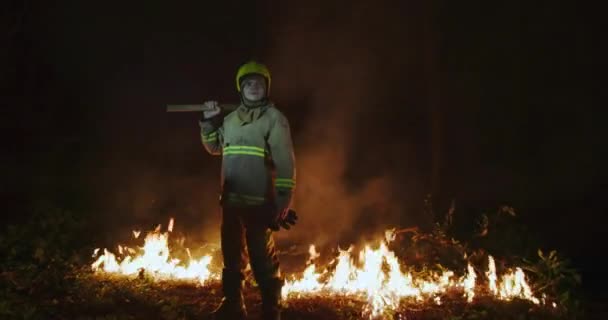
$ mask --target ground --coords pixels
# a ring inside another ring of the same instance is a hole
[[[91,270],[92,254],[99,240],[91,238],[95,225],[79,222],[70,211],[42,208],[29,224],[9,226],[0,235],[0,254],[3,258],[0,268],[0,319],[159,319],[166,320],[189,319],[209,319],[211,311],[217,306],[221,298],[220,283],[216,280],[203,285],[184,281],[156,281],[144,273],[129,277],[95,273]],[[403,301],[398,308],[382,315],[387,319],[445,319],[454,320],[479,319],[605,319],[604,301],[596,297],[581,295],[578,289],[580,278],[558,254],[539,252],[528,264],[520,259],[505,260],[510,266],[523,264],[532,279],[533,291],[538,294],[545,293],[559,303],[559,307],[536,306],[527,301],[500,301],[491,299],[480,293],[472,303],[466,303],[460,292],[450,292],[441,297],[441,305],[433,301]],[[408,262],[408,266],[420,272],[427,270],[424,265],[446,267],[462,271],[468,262],[487,266],[487,253],[473,250],[446,235],[442,230],[438,229],[431,233],[420,233],[408,238],[402,237],[393,243],[396,254]],[[368,318],[362,313],[367,303],[352,297],[333,296],[289,298],[286,302],[283,319],[357,319]],[[300,274],[308,255],[307,250],[295,250],[299,255],[288,250],[281,257],[282,269],[287,273]],[[251,320],[259,317],[260,301],[255,283],[249,280],[245,289],[246,302]],[[492,252],[512,243],[497,240]],[[492,247],[492,242],[485,241],[483,247]],[[463,252],[467,253],[468,261],[463,261]],[[294,260],[291,270],[288,257]],[[585,308],[591,317],[584,317]],[[504,226],[496,230],[508,230]],[[335,257],[335,253],[323,256]]]
[[[165,319],[210,319],[210,314],[221,298],[219,282],[214,281],[203,286],[191,282],[161,281],[154,281],[146,276],[138,277],[109,276],[96,274],[84,267],[71,270],[55,270],[51,267],[30,278],[20,278],[14,273],[4,272],[1,279],[3,287],[11,292],[8,300],[2,302],[0,313],[3,319]],[[537,307],[525,301],[504,302],[481,298],[469,304],[459,296],[444,296],[440,305],[430,302],[421,303],[405,301],[399,311],[384,314],[389,319],[535,319],[567,319],[563,314],[546,307]],[[287,300],[283,319],[362,319],[366,318],[362,313],[365,303],[357,299],[346,297],[306,297]],[[252,320],[259,317],[260,301],[257,289],[252,283],[248,283],[245,290],[246,303]]]

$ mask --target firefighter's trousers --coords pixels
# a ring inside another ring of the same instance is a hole
[[[272,231],[268,228],[268,224],[270,213],[267,207],[235,208],[229,207],[222,207],[222,213],[221,236],[221,248],[223,256],[225,272],[232,275],[243,275],[247,262],[247,256],[249,256],[249,260],[256,282],[262,286],[280,277],[279,263],[272,235]]]

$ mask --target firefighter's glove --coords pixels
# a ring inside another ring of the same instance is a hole
[[[287,208],[282,210],[275,220],[270,224],[269,228],[274,231],[279,231],[281,227],[288,231],[293,225],[295,225],[298,219],[296,212],[292,209]]]
[[[281,227],[282,227],[287,230],[288,230],[293,226],[295,225],[298,219],[298,217],[295,210],[291,209],[288,209],[287,214],[287,215],[280,223]]]
[[[220,114],[221,113],[221,109],[219,106],[217,101],[207,101],[203,103],[203,107],[204,105],[205,109],[203,112],[202,118],[201,120],[203,121],[208,120]]]

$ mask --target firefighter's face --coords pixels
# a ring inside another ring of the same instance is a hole
[[[245,98],[250,101],[258,101],[264,98],[266,94],[266,86],[265,77],[258,75],[252,75],[243,80],[241,85],[242,91]]]

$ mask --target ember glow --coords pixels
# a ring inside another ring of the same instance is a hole
[[[384,238],[376,246],[366,245],[355,257],[352,246],[346,250],[339,250],[339,255],[323,268],[314,263],[320,256],[314,245],[310,245],[309,250],[310,257],[303,272],[286,280],[281,294],[285,300],[314,296],[348,296],[361,299],[367,303],[363,313],[370,318],[379,318],[386,310],[397,310],[402,302],[409,301],[419,302],[430,301],[436,304],[442,304],[441,295],[450,292],[460,292],[467,302],[473,302],[477,295],[488,295],[500,300],[509,301],[517,298],[530,301],[535,304],[541,304],[541,300],[535,297],[521,268],[516,268],[498,277],[494,258],[489,255],[487,271],[477,273],[472,265],[468,264],[465,270],[446,270],[421,277],[407,271],[405,264],[401,263],[393,251],[389,249],[389,245],[395,238],[395,230],[387,230]],[[193,280],[202,285],[211,280],[220,280],[219,274],[209,271],[211,256],[207,255],[197,259],[191,257],[188,249],[189,260],[185,262],[171,256],[168,243],[168,237],[173,228],[172,218],[167,232],[161,233],[160,226],[146,235],[144,246],[136,249],[118,245],[120,258],[105,248],[100,256],[101,249],[95,249],[93,256],[96,260],[91,266],[95,272],[129,275],[145,273],[150,275],[155,279],[180,279]],[[139,232],[133,231],[133,237],[138,238]]]

